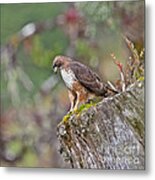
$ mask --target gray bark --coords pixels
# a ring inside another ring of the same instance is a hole
[[[72,168],[84,168],[107,169],[144,169],[145,167],[144,130],[144,82],[137,82],[132,85],[125,91],[112,97],[105,98],[100,102],[93,106],[88,109],[84,110],[79,114],[74,114],[70,116],[68,122],[62,122],[58,127],[57,133],[60,144],[60,151],[65,161],[69,162]]]

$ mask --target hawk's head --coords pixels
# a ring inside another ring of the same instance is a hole
[[[56,56],[53,61],[53,68],[54,72],[57,72],[58,69],[60,69],[65,66],[68,62],[72,61],[72,59],[66,56]]]

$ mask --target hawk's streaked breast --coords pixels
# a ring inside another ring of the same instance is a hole
[[[61,75],[66,85],[69,89],[72,89],[73,85],[73,84],[76,80],[75,74],[74,74],[72,70],[68,69],[67,70],[65,69],[61,69],[60,73],[61,71]]]

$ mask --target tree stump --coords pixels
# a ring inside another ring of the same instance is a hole
[[[105,169],[141,169],[141,170],[145,168],[145,164],[144,129],[144,82],[140,81],[133,84],[124,92],[122,92],[112,97],[108,97],[104,99],[100,102],[81,112],[77,114],[75,113],[70,116],[67,122],[63,122],[58,126],[57,133],[60,146],[60,152],[63,156],[64,160],[68,162],[72,168],[82,168]]]

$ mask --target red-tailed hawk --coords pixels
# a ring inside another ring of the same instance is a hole
[[[95,96],[105,96],[106,92],[105,87],[101,80],[99,76],[88,67],[85,65],[77,61],[72,60],[70,57],[62,56],[56,56],[53,62],[53,69],[55,73],[59,68],[63,80],[64,80],[66,87],[67,85],[69,96],[69,98],[71,102],[71,106],[70,111],[75,110],[79,107],[78,106],[85,103],[90,99]]]

